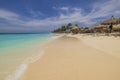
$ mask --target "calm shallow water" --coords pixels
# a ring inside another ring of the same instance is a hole
[[[10,80],[14,80],[21,75],[23,70],[27,67],[27,65],[30,61],[35,59],[39,57],[42,53],[41,49],[40,51],[40,46],[45,42],[46,42],[51,39],[54,35],[50,34],[0,34],[0,80],[6,80],[6,79]]]

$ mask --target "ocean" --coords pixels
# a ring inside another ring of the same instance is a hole
[[[0,80],[17,80],[24,72],[28,65],[29,64],[34,61],[38,59],[39,58],[41,57],[44,52],[42,51],[40,47],[45,43],[52,39],[52,38],[56,36],[52,34],[0,34]]]

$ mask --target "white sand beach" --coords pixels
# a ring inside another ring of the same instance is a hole
[[[120,80],[120,57],[119,55],[120,51],[119,49],[120,45],[120,41],[119,43],[120,38],[106,37],[94,37],[88,36],[82,37],[81,35],[77,35],[73,36],[74,35],[70,35],[68,36],[64,36],[54,40],[50,43],[46,45],[43,47],[44,53],[44,54],[42,57],[42,58],[31,64],[29,66],[25,73],[20,79],[21,80]]]
[[[92,47],[96,49],[106,53],[107,54],[120,58],[120,48],[119,50],[120,44],[120,37],[118,36],[119,37],[109,36],[94,36],[88,35],[90,36],[86,35],[81,35],[79,34],[74,36],[72,35],[73,36],[69,35],[69,36],[78,38],[78,39],[82,40],[82,42],[88,46]]]

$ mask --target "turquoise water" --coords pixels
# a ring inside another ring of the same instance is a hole
[[[27,66],[28,62],[34,59],[40,57],[38,56],[42,54],[42,52],[40,48],[41,45],[51,39],[54,35],[50,34],[0,34],[0,80],[16,80],[19,75],[21,75],[23,69],[24,70]]]

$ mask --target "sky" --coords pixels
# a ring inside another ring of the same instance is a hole
[[[46,32],[50,32],[53,30],[69,23],[76,24],[80,25],[78,26],[81,27],[88,27],[93,26],[107,19],[111,18],[112,14],[113,15],[118,18],[120,18],[120,0],[0,0],[0,33],[37,33]]]

